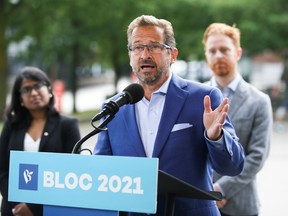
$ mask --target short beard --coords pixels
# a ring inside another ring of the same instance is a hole
[[[143,77],[139,75],[140,68],[133,68],[133,71],[136,71],[136,75],[139,80],[140,81],[145,84],[151,86],[152,86],[158,82],[163,76],[166,72],[170,66],[168,60],[164,65],[164,66],[158,69],[156,67],[157,72],[155,76],[151,77],[147,77],[143,76]]]
[[[224,61],[220,62],[224,65],[226,66],[221,69],[217,66],[220,63],[218,62],[214,62],[211,66],[211,68],[213,72],[214,73],[218,76],[220,77],[224,77],[228,75],[229,74],[234,71],[235,67],[235,65],[230,62]]]
[[[161,73],[162,75],[163,71],[157,71],[157,74],[153,77],[146,77],[148,78],[142,77],[136,73],[137,76],[140,81],[146,84],[151,86],[158,82],[161,78]]]

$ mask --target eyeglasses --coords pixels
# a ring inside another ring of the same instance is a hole
[[[20,94],[23,95],[29,95],[33,92],[31,91],[34,90],[38,92],[40,92],[44,86],[48,86],[44,83],[38,83],[33,86],[30,86],[24,87],[20,89]]]
[[[142,44],[128,45],[128,50],[132,52],[137,55],[138,54],[143,52],[145,48],[146,47],[149,52],[149,53],[153,54],[157,54],[162,52],[164,48],[165,49],[172,49],[171,47],[165,44],[159,43],[153,43],[151,44]]]

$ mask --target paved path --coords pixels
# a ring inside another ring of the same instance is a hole
[[[273,133],[271,146],[270,153],[269,157],[264,167],[260,172],[257,179],[259,188],[259,192],[262,205],[261,210],[260,216],[287,216],[287,201],[288,189],[287,185],[288,181],[288,126],[286,123],[286,131],[281,133]]]

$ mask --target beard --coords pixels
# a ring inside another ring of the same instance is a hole
[[[150,64],[155,66],[156,72],[154,73],[149,72],[145,72],[141,74],[141,66],[133,67],[132,68],[136,75],[139,80],[140,81],[146,84],[151,86],[157,83],[163,76],[168,70],[170,66],[170,63],[167,59],[164,63],[163,66],[158,68],[158,67],[155,62],[154,62],[151,60],[144,60],[146,61],[142,61],[140,65],[143,64]]]
[[[228,75],[234,72],[235,68],[235,62],[233,62],[225,60],[215,60],[217,61],[213,61],[210,65],[210,67],[214,74],[218,76],[223,77]]]

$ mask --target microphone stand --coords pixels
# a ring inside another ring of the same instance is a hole
[[[102,131],[104,131],[107,129],[102,127],[104,127],[114,118],[115,114],[111,114],[113,115],[110,115],[97,127],[94,126],[92,120],[91,123],[92,125],[95,129],[89,133],[77,142],[74,146],[72,152],[72,154],[80,154],[81,151],[79,150],[82,144],[91,137],[97,134]]]
[[[93,125],[93,119],[91,122],[92,125],[95,129],[89,133],[77,142],[74,146],[72,152],[72,154],[80,154],[81,151],[79,151],[80,148],[83,143],[91,137],[102,131],[108,130],[107,129],[102,127],[106,126],[114,117],[115,115],[115,111],[114,113],[110,115],[97,127]],[[119,212],[118,216],[128,216],[128,212],[119,211]]]

